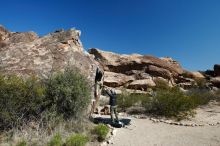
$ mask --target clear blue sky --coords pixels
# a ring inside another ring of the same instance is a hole
[[[183,67],[189,70],[205,70],[211,68],[216,63],[220,63],[220,0],[6,0],[2,0],[0,8],[0,23],[12,31],[27,31],[32,30],[36,32],[40,35],[44,35],[59,28],[67,29],[73,27],[75,27],[83,32],[81,38],[85,49],[93,47],[115,52],[128,54],[133,53],[148,54],[153,55],[158,57],[169,56],[179,61]]]

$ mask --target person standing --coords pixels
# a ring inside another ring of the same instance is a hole
[[[110,107],[111,119],[112,123],[116,123],[114,122],[118,123],[119,122],[117,110],[117,96],[116,92],[112,89],[109,89],[105,90],[107,94],[110,98],[109,103]],[[115,114],[115,118],[114,120],[114,116]],[[116,118],[116,122],[115,120]]]
[[[95,81],[95,86],[94,84],[95,88],[94,95],[95,99],[92,105],[92,110],[91,108],[90,116],[92,116],[92,112],[93,114],[95,109],[96,111],[96,109],[98,105],[98,104],[101,94],[103,86],[104,78],[104,72],[100,67],[99,65],[96,70]]]

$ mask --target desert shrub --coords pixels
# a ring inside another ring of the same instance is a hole
[[[62,146],[63,144],[61,135],[58,133],[56,134],[52,137],[52,138],[47,144],[47,146]]]
[[[128,108],[135,104],[136,101],[135,100],[130,94],[126,95],[121,94],[121,95],[118,96],[117,99],[118,108],[124,111],[127,109],[125,108]]]
[[[67,139],[65,145],[68,146],[85,146],[89,139],[87,138],[89,137],[79,134],[75,134],[77,135],[73,135],[68,138]]]
[[[152,99],[151,103],[145,103],[146,107],[145,105],[147,111],[154,114],[169,117],[176,117],[181,113],[190,111],[194,106],[192,99],[188,96],[187,96],[177,88],[172,88],[168,90],[157,90],[156,94],[155,95]]]
[[[144,104],[142,103],[146,103],[149,99],[150,95],[148,94],[131,93],[129,93],[125,90],[122,90],[122,94],[118,95],[117,100],[117,104],[120,112],[121,111],[126,111],[127,108],[134,106],[140,106]]]
[[[144,94],[132,93],[127,95],[119,95],[119,97],[117,99],[118,107],[118,111],[121,112],[121,111],[123,112],[127,112],[131,114],[138,113],[136,114],[140,113],[143,113],[144,111],[142,109],[144,106],[146,109],[148,105],[148,108],[151,108],[151,98],[149,94]]]
[[[47,80],[43,79],[39,79],[33,76],[25,80],[17,76],[13,75],[0,75],[0,130],[4,130],[10,128],[20,126],[30,121],[37,121],[40,119],[42,119],[44,125],[53,119],[61,119],[58,117],[65,118],[80,119],[83,115],[87,109],[90,99],[90,90],[89,85],[85,77],[78,72],[78,70],[73,70],[67,69],[62,73],[57,73],[53,75]]]
[[[98,140],[98,141],[102,141],[105,140],[106,137],[109,131],[109,127],[103,124],[100,124],[96,126],[93,130],[93,134],[95,134],[97,136]]]
[[[24,140],[23,140],[19,142],[15,145],[18,146],[27,146],[27,142]]]
[[[29,78],[28,80],[24,80],[18,77],[13,75],[11,76],[6,76],[0,75],[0,127],[1,129],[5,128],[9,128],[17,125],[21,125],[24,122],[32,118],[37,116],[40,113],[43,106],[45,102],[45,88],[42,84],[37,78],[33,77]]]
[[[206,104],[211,100],[217,99],[215,98],[217,97],[216,94],[213,93],[208,90],[203,88],[204,89],[197,88],[196,88],[189,90],[186,94],[191,98],[194,105],[194,107],[198,107],[197,106]]]
[[[214,92],[212,92],[205,87],[206,81],[202,80],[197,81],[197,86],[191,89],[187,92],[183,92],[177,87],[169,87],[167,83],[162,80],[158,80],[156,81],[157,87],[154,88],[154,92],[151,95],[147,94],[134,94],[122,93],[118,98],[118,104],[119,110],[121,110],[125,111],[130,107],[135,106],[135,105],[144,107],[147,113],[152,113],[150,114],[168,117],[174,117],[178,119],[180,119],[187,118],[188,116],[192,116],[196,113],[192,110],[194,109],[201,105],[207,104],[210,100],[219,100],[220,98],[220,91]]]
[[[78,70],[74,70],[68,69],[63,73],[58,73],[53,76],[48,80],[47,85],[47,99],[51,101],[51,105],[53,105],[58,115],[62,115],[66,118],[77,118],[81,117],[86,110],[88,105],[90,101],[90,92],[89,84],[84,76],[80,74]]]

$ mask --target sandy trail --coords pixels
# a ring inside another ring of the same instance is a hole
[[[162,123],[154,123],[151,121],[147,119],[132,119],[132,125],[127,128],[122,128],[117,130],[116,136],[113,139],[113,146],[220,146],[220,125],[216,126],[193,127],[187,127],[172,125],[170,125]]]
[[[164,123],[154,123],[148,119],[140,119],[132,118],[131,125],[126,128],[117,129],[116,136],[113,137],[112,142],[113,142],[112,146],[220,146],[220,125],[212,126],[207,125],[203,126],[195,127],[188,127],[175,125],[171,125]],[[204,107],[197,109],[197,114],[195,118],[194,118],[189,122],[197,122],[205,124],[206,123],[212,123],[220,120],[220,106],[215,104],[213,105],[208,105]],[[188,121],[183,121],[186,122]]]

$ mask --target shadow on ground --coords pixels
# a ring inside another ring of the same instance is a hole
[[[112,123],[111,119],[109,118],[99,117],[97,117],[93,119],[93,122],[96,124],[102,124],[100,123],[104,124],[108,124],[112,126],[112,127],[119,128],[123,127],[127,125],[130,125],[131,119],[124,118],[119,120],[122,124],[116,123]]]

